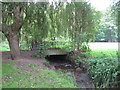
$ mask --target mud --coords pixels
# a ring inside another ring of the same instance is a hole
[[[66,56],[60,56],[62,55],[58,56],[52,55],[53,56],[49,56],[45,58],[50,62],[50,64],[52,67],[53,68],[56,70],[62,70],[67,72],[71,72],[71,75],[70,76],[75,78],[76,80],[76,82],[79,88],[93,88],[94,90],[95,87],[92,80],[89,76],[87,72],[87,67],[84,66],[86,65],[81,64],[79,67],[74,64],[68,60],[67,60]]]

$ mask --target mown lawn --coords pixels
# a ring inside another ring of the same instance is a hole
[[[118,50],[114,49],[112,50],[93,50],[89,53],[91,54],[92,58],[95,57],[100,57],[98,58],[105,57],[110,57],[117,58],[118,56]]]

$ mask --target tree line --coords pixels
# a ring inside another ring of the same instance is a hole
[[[34,48],[39,43],[41,43],[47,40],[48,41],[53,41],[57,38],[58,39],[65,39],[69,40],[69,41],[74,49],[74,50],[78,50],[82,48],[81,47],[86,45],[89,42],[93,40],[97,30],[98,30],[101,16],[101,12],[100,11],[96,11],[91,5],[90,3],[86,2],[70,2],[72,3],[66,2],[51,2],[53,3],[45,2],[36,2],[38,3],[32,2],[2,2],[2,22],[0,26],[2,27],[2,32],[8,40],[11,53],[12,59],[18,59],[21,57],[19,44],[21,40],[25,40],[30,46]]]

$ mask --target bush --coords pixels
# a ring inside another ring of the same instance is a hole
[[[46,57],[45,53],[41,50],[39,50],[35,52],[32,54],[33,57],[42,58],[44,59]]]
[[[80,67],[81,63],[83,64],[87,64],[88,68],[88,73],[92,78],[96,87],[105,88],[107,88],[111,86],[111,87],[115,87],[118,86],[119,80],[118,82],[117,77],[119,77],[118,73],[119,74],[120,73],[118,67],[118,61],[119,55],[118,55],[119,53],[113,50],[114,51],[109,50],[111,51],[107,50],[108,51],[95,51],[87,52],[79,53],[79,54],[74,61],[78,67],[79,65]]]
[[[89,66],[89,70],[88,71],[94,81],[96,87],[101,87],[108,88],[109,86],[114,87],[117,83],[116,77],[118,73],[118,60],[115,58],[105,57],[107,58],[92,58],[85,61],[87,62]]]

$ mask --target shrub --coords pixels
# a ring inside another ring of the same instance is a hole
[[[43,58],[44,59],[46,55],[45,54],[42,50],[39,50],[35,52],[31,55],[34,57]]]
[[[117,80],[117,76],[118,78],[120,73],[118,67],[118,63],[119,53],[114,50],[112,51],[106,50],[108,51],[95,51],[87,52],[79,53],[79,54],[74,61],[78,67],[79,65],[80,67],[81,63],[83,64],[87,64],[88,68],[88,73],[92,78],[96,87],[104,87],[106,88],[111,86],[112,87],[118,86],[119,81]]]
[[[116,85],[117,82],[116,77],[118,73],[118,60],[115,58],[105,57],[107,58],[92,58],[85,61],[88,63],[89,67],[88,71],[94,81],[96,87],[103,87],[108,88],[106,87],[112,86],[112,87]]]

